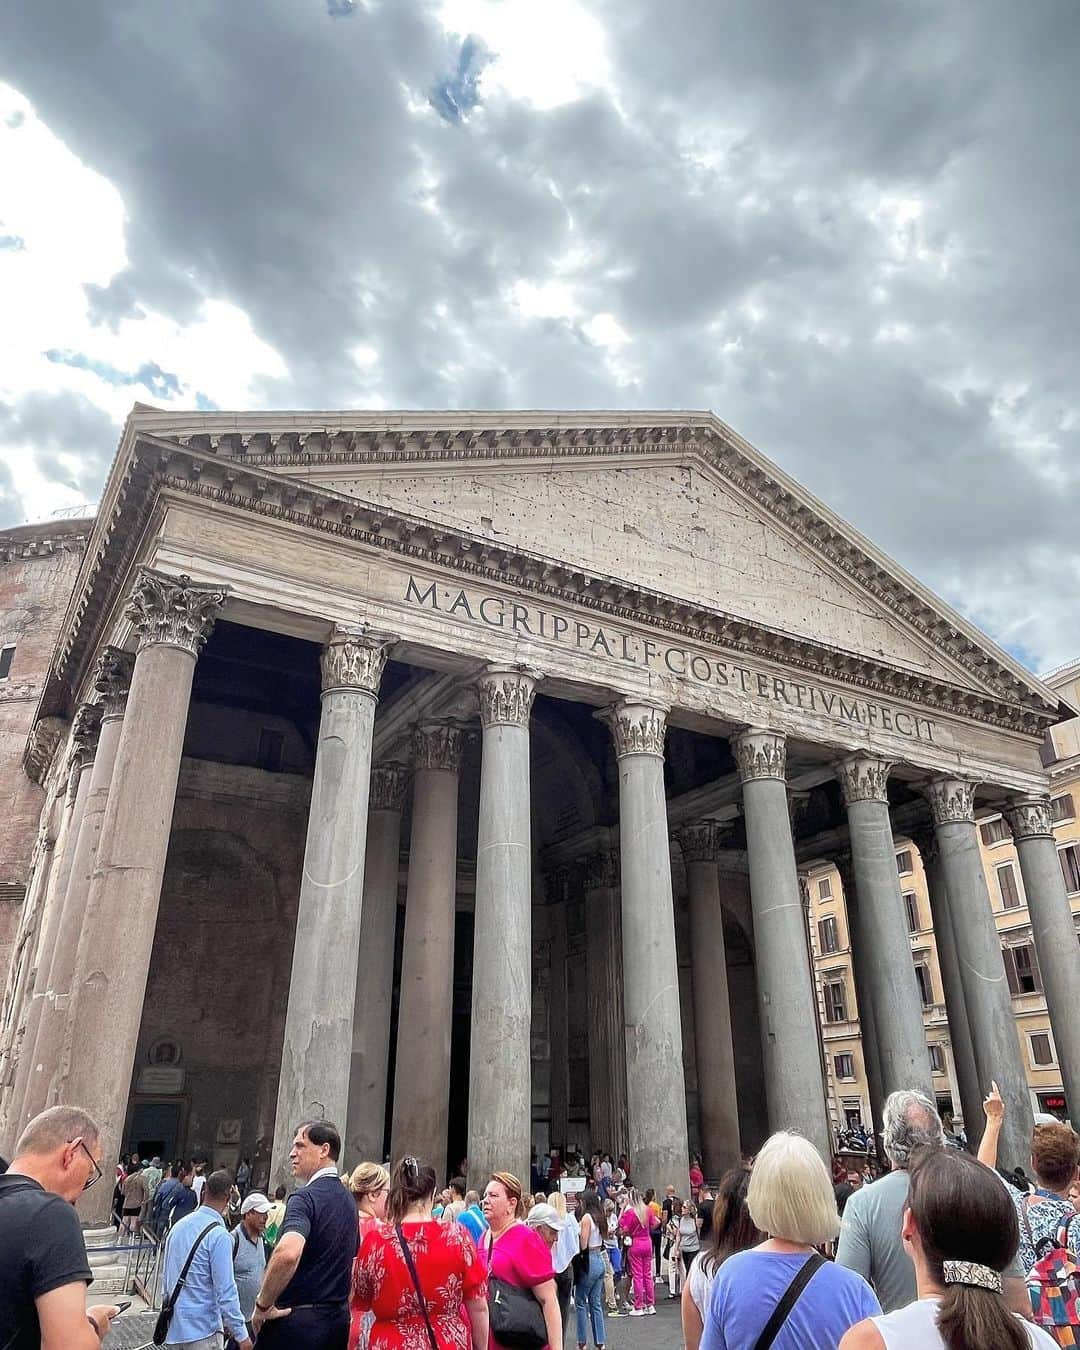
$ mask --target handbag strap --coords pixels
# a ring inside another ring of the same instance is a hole
[[[825,1263],[821,1255],[814,1251],[794,1277],[754,1345],[753,1350],[769,1350],[798,1300],[818,1269]]]
[[[1031,1198],[1030,1195],[1026,1195],[1021,1199],[1020,1210],[1021,1216],[1028,1241],[1034,1251],[1035,1248],[1035,1241],[1029,1218],[1028,1210]]]
[[[420,1284],[411,1252],[404,1235],[401,1223],[395,1225],[395,1230],[401,1246],[404,1259],[410,1275],[424,1321],[432,1350],[440,1350],[430,1320],[426,1303]]]
[[[167,1307],[170,1312],[174,1309],[180,1293],[185,1284],[191,1266],[197,1251],[203,1241],[217,1224],[215,1220],[209,1224],[199,1235],[192,1246],[185,1261],[175,1286],[167,1302]]]

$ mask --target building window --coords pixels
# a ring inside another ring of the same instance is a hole
[[[281,772],[283,760],[284,733],[267,728],[263,728],[260,732],[257,763],[259,768],[272,772]]]
[[[831,878],[827,876],[818,880],[818,895],[819,901],[829,900],[832,899],[832,895]]]
[[[907,919],[908,928],[910,933],[917,933],[921,927],[917,896],[914,892],[904,892],[903,897]]]
[[[0,649],[0,679],[4,679],[8,678],[10,672],[15,651],[15,646],[5,646]]]
[[[932,1006],[934,1002],[932,980],[929,968],[925,963],[916,963],[915,972],[919,988],[921,1000],[924,1007]]]
[[[829,954],[836,953],[839,949],[839,945],[836,918],[830,915],[819,921],[818,926],[820,949],[823,954]]]
[[[854,1057],[853,1053],[847,1052],[837,1054],[834,1058],[834,1066],[836,1077],[842,1080],[849,1080],[855,1078]]]
[[[933,1074],[945,1074],[944,1052],[940,1044],[930,1044],[928,1047],[931,1070]]]
[[[982,842],[987,848],[1011,839],[1011,833],[1003,817],[999,816],[981,822],[979,828]]]
[[[824,982],[823,988],[826,1016],[826,1020],[830,1023],[847,1021],[846,998],[843,980],[829,980]]]
[[[845,1119],[846,1128],[854,1128],[862,1125],[862,1116],[861,1103],[857,1101],[848,1099],[842,1100],[842,1107]]]
[[[1012,863],[1007,863],[996,867],[996,877],[1003,908],[1007,910],[1020,907],[1022,903],[1014,867]]]
[[[1072,844],[1057,850],[1064,877],[1067,891],[1071,893],[1080,892],[1080,846]]]
[[[1067,793],[1051,798],[1052,822],[1057,823],[1073,819],[1075,814],[1072,795]]]
[[[1003,948],[1003,957],[1008,985],[1013,995],[1037,994],[1042,992],[1041,974],[1036,954],[1033,946],[1029,944]]]
[[[910,874],[913,870],[912,854],[911,850],[904,850],[896,854],[897,870],[900,875],[905,875]]]
[[[1052,1065],[1057,1061],[1049,1032],[1034,1032],[1029,1034],[1029,1041],[1032,1064],[1037,1067],[1046,1067]]]

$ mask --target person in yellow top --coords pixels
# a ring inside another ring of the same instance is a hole
[[[286,1189],[283,1185],[279,1185],[275,1192],[273,1203],[267,1217],[267,1221],[263,1234],[263,1241],[268,1248],[272,1248],[276,1242],[281,1224],[284,1218],[286,1207]]]
[[[645,1193],[644,1200],[648,1209],[655,1213],[658,1223],[652,1230],[650,1234],[653,1250],[654,1281],[659,1281],[661,1277],[661,1255],[662,1223],[663,1217],[661,1205],[653,1188],[649,1188]]]

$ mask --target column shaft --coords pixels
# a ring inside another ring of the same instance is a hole
[[[933,1098],[932,1083],[921,1004],[898,877],[886,786],[890,763],[857,754],[846,759],[840,767],[840,778],[847,811],[854,878],[859,900],[860,936],[865,942],[863,969],[869,978],[869,992],[872,1005],[884,1094],[905,1088],[916,1088]]]
[[[108,647],[101,657],[94,685],[102,701],[97,711],[101,721],[96,750],[88,776],[88,790],[74,849],[49,976],[49,994],[42,1011],[34,1058],[42,1070],[31,1079],[32,1090],[23,1106],[28,1117],[59,1100],[59,1090],[63,1069],[63,1049],[68,1037],[72,981],[101,830],[119,745],[133,659],[129,653]]]
[[[114,767],[114,780],[103,819],[76,959],[68,1039],[59,1090],[65,1101],[85,1107],[101,1126],[105,1175],[119,1156],[165,866],[196,658],[225,594],[192,590],[187,583],[144,571],[137,584],[128,614],[141,637]],[[107,1183],[87,1192],[79,1211],[85,1221],[105,1220],[112,1200]]]
[[[58,841],[58,859],[52,870],[43,909],[42,924],[37,946],[34,975],[26,1010],[26,1020],[11,1098],[8,1145],[12,1147],[28,1120],[27,1107],[41,1096],[39,1084],[45,1075],[37,1051],[38,1036],[48,997],[53,957],[61,929],[64,901],[73,864],[75,849],[89,789],[90,760],[73,765],[71,787]]]
[[[717,865],[714,860],[700,859],[688,862],[693,993],[701,1136],[706,1175],[715,1180],[740,1159],[740,1139],[723,920]]]
[[[396,928],[402,806],[409,770],[397,763],[378,766],[373,770],[367,835],[359,954],[356,971],[352,1050],[346,1135],[349,1159],[382,1161],[384,1153]]]
[[[322,653],[322,704],[290,980],[274,1130],[272,1185],[288,1181],[287,1155],[296,1125],[305,1120],[326,1119],[345,1129],[353,1035],[355,989],[361,926],[372,737],[378,687],[388,652],[384,639],[340,632],[333,636]]]
[[[826,1159],[831,1155],[831,1140],[821,1075],[820,1054],[813,1011],[814,989],[795,862],[785,781],[786,745],[782,734],[752,730],[735,737],[733,745],[742,780],[753,915],[764,1068],[771,1130],[791,1128],[808,1137]]]
[[[1049,797],[1016,799],[1006,814],[1014,834],[1043,985],[1067,1103],[1072,1119],[1080,1119],[1080,1027],[1077,1023],[1077,1011],[1080,1007],[1080,959],[1077,952],[1076,929],[1053,836]]]
[[[531,1052],[532,960],[530,760],[529,718],[537,678],[523,670],[490,667],[477,683],[483,732],[476,876],[469,1109],[469,1168],[475,1183],[502,1167],[528,1184],[531,1134]]]
[[[566,900],[559,900],[551,905],[549,911],[550,937],[550,979],[549,1008],[551,1145],[565,1152],[569,1127],[569,1031],[567,957],[568,951]]]
[[[602,852],[589,858],[586,865],[586,955],[589,1067],[590,1125],[592,1148],[610,1152],[614,1159],[627,1150],[626,1047],[622,971],[622,933],[618,878],[618,852]]]
[[[862,925],[860,907],[850,860],[848,856],[837,862],[840,872],[848,924],[848,931],[863,1056],[871,1114],[876,1137],[882,1126],[885,1094],[883,1083],[876,1020],[870,991],[871,977],[866,967],[866,955],[869,943]]]
[[[682,1055],[681,1016],[667,813],[663,771],[665,713],[643,702],[623,702],[608,713],[618,759],[624,992],[626,1027],[627,1091],[630,1156],[635,1183],[641,1190],[673,1184],[680,1193],[688,1183],[688,1143]]]
[[[984,1117],[982,1109],[983,1094],[980,1085],[963,986],[952,908],[935,836],[928,827],[915,840],[923,861],[942,983],[960,1108],[967,1137],[973,1141],[981,1133]]]
[[[999,1149],[999,1163],[1010,1168],[1027,1163],[1034,1120],[997,930],[984,875],[973,812],[974,785],[957,779],[938,779],[928,789],[952,917],[956,947],[980,1087],[988,1092],[991,1080],[997,1080],[1006,1105]],[[981,1133],[981,1117],[975,1124],[975,1134]],[[969,1137],[973,1143],[972,1122],[967,1122]]]
[[[414,778],[392,1121],[392,1156],[396,1159],[407,1153],[432,1166],[441,1179],[446,1169],[456,909],[459,767],[464,732],[452,724],[429,724],[419,729],[416,738],[416,770]]]

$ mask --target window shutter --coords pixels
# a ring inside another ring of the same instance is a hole
[[[1031,971],[1034,976],[1036,991],[1041,993],[1043,990],[1043,984],[1039,962],[1034,942],[1032,942],[1028,947],[1029,956]]]
[[[1003,948],[1003,958],[1007,982],[1011,994],[1015,996],[1021,992],[1013,951],[1008,948]]]

